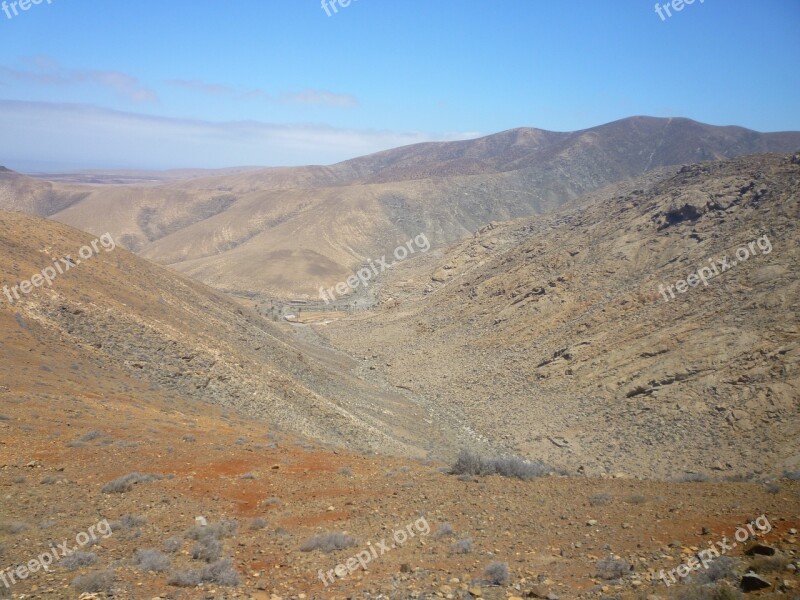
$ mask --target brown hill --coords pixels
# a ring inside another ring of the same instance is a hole
[[[736,127],[713,127],[688,120],[636,117],[581,131],[564,133],[519,128],[475,140],[407,146],[329,166],[253,170],[146,186],[44,184],[31,180],[26,190],[18,179],[13,188],[0,182],[0,207],[44,215],[93,233],[109,231],[128,248],[162,264],[167,264],[219,289],[241,295],[316,296],[319,286],[329,287],[346,278],[360,264],[379,257],[422,232],[439,247],[461,239],[490,220],[505,220],[545,212],[598,188],[664,166],[731,157],[762,151],[793,151],[800,148],[800,133],[759,133]]]
[[[308,342],[299,333],[282,329],[197,282],[147,262],[108,242],[93,253],[88,235],[47,220],[16,213],[0,212],[0,286],[5,286],[0,294],[0,343],[4,351],[0,367],[0,381],[7,382],[12,393],[77,395],[87,386],[97,393],[145,401],[180,402],[182,409],[201,413],[203,404],[212,403],[326,442],[368,450],[420,456],[457,442],[441,418],[434,422],[410,394],[401,394],[364,375],[354,359]],[[51,268],[52,287],[43,282],[40,273]],[[87,259],[77,258],[85,245]],[[68,255],[74,263],[67,269]]]
[[[412,389],[434,405],[458,410],[480,437],[514,452],[594,474],[620,471],[646,477],[678,477],[690,472],[722,476],[752,472],[774,474],[800,466],[798,446],[800,387],[800,304],[798,267],[800,156],[765,155],[685,167],[670,173],[607,188],[553,215],[487,226],[472,238],[443,253],[398,265],[380,291],[385,305],[380,312],[318,328],[337,345],[356,354],[371,348],[375,364],[394,384]],[[703,285],[680,292],[665,290],[699,269],[718,265],[725,256],[736,265]],[[737,265],[738,249],[753,256]]]

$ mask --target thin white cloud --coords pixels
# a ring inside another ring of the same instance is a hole
[[[88,105],[0,100],[0,139],[14,141],[0,146],[0,165],[27,171],[69,170],[83,168],[209,168],[250,165],[278,166],[333,163],[365,154],[419,142],[467,139],[479,135],[471,133],[436,134],[423,132],[398,132],[382,130],[337,128],[326,124],[280,124],[251,121],[219,122],[161,117],[106,109]]]
[[[53,58],[46,56],[40,56],[26,59],[21,61],[30,68],[22,69],[0,66],[0,78],[17,81],[42,85],[55,85],[60,86],[86,84],[94,84],[111,90],[120,97],[136,103],[153,102],[158,101],[158,96],[155,91],[142,85],[136,77],[119,71],[112,70],[71,69],[62,66]]]
[[[178,87],[211,95],[224,95],[231,94],[235,92],[234,88],[220,84],[209,83],[194,79],[190,80],[176,79],[171,80],[167,80],[166,83]]]
[[[335,107],[346,108],[354,107],[358,105],[358,101],[355,96],[348,94],[340,94],[324,90],[312,89],[308,89],[294,93],[284,93],[279,96],[279,100],[284,103],[291,104],[320,105]]]
[[[263,89],[258,88],[238,91],[230,86],[193,79],[172,79],[165,82],[170,85],[197,92],[210,95],[217,95],[237,93],[240,99],[254,99],[291,105],[324,106],[336,108],[350,108],[358,106],[358,99],[353,94],[344,94],[322,89],[307,89],[296,92],[286,92],[278,94],[272,94]]]

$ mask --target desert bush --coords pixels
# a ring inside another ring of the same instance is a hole
[[[86,446],[86,443],[78,440],[74,441],[66,442],[65,447],[70,448],[75,448],[82,447]]]
[[[169,570],[171,566],[171,562],[168,556],[162,552],[156,549],[138,549],[134,555],[134,563],[140,568],[146,571],[161,572],[165,572]]]
[[[130,473],[114,480],[106,484],[101,490],[102,493],[123,493],[131,491],[134,485],[145,483],[161,479],[162,477],[157,475],[136,473]]]
[[[706,568],[691,576],[694,582],[702,584],[714,583],[724,580],[733,580],[738,578],[737,560],[728,556],[720,556],[711,561]]]
[[[168,584],[179,587],[195,587],[203,582],[214,583],[225,586],[237,586],[241,581],[240,574],[233,568],[231,559],[224,559],[208,565],[202,569],[198,570],[189,570],[172,573],[168,580]]]
[[[163,546],[165,551],[171,553],[175,553],[179,551],[183,545],[183,538],[179,536],[174,536],[169,538],[165,541]]]
[[[271,506],[272,505],[280,505],[282,502],[279,498],[275,497],[270,497],[263,501],[263,504]]]
[[[224,559],[215,562],[203,568],[202,573],[202,577],[204,581],[215,583],[225,586],[238,586],[241,580],[238,572],[233,567],[232,559]]]
[[[13,479],[13,483],[16,484],[22,484],[26,483],[26,478],[23,476],[18,476]]]
[[[647,497],[640,495],[631,495],[625,499],[625,502],[629,504],[639,505],[647,502]]]
[[[668,597],[672,600],[739,600],[744,598],[744,594],[730,585],[726,582],[721,582],[716,584],[708,585],[689,584],[671,588],[672,590]]]
[[[543,476],[553,472],[552,468],[539,461],[531,462],[515,457],[482,457],[463,449],[456,461],[449,470],[450,474],[459,475],[478,475],[482,476],[497,475],[527,480]]]
[[[53,475],[48,475],[43,478],[40,482],[41,485],[52,485],[65,480],[59,476]]]
[[[202,583],[202,572],[199,570],[185,570],[183,571],[176,571],[169,576],[167,584],[178,587],[195,587]]]
[[[245,480],[255,480],[256,478],[256,476],[252,473],[244,473],[240,478],[240,479]]]
[[[203,526],[198,525],[187,531],[185,535],[188,539],[196,540],[200,540],[208,538],[221,539],[234,536],[238,528],[238,523],[234,520],[224,520],[217,523],[213,523]]]
[[[73,571],[83,567],[95,564],[97,560],[97,554],[90,552],[77,551],[65,557],[59,564],[68,570]]]
[[[0,414],[0,421],[8,421],[11,419],[10,417],[6,415]]]
[[[19,521],[9,521],[5,522],[0,522],[0,533],[10,534],[14,535],[20,533],[29,529],[30,527],[27,523]]]
[[[615,559],[611,556],[597,561],[597,576],[603,579],[608,580],[619,579],[631,571],[631,565],[624,561]]]
[[[191,443],[196,442],[196,437],[193,435],[186,435],[182,437],[182,441],[187,443]]]
[[[192,557],[196,560],[202,560],[209,563],[216,561],[220,558],[222,551],[222,544],[217,538],[208,536],[200,539],[192,548]]]
[[[343,549],[357,546],[357,542],[353,537],[340,533],[329,533],[312,537],[304,543],[300,548],[301,551],[306,552],[317,550],[327,553]]]
[[[785,471],[784,474],[784,478],[785,478],[796,481],[800,480],[800,469],[793,471]]]
[[[434,537],[442,537],[455,535],[454,529],[450,523],[443,523],[437,530]]]
[[[260,518],[254,518],[250,525],[250,530],[262,530],[266,528],[267,524],[266,519],[258,517]]]
[[[609,504],[612,498],[612,496],[608,493],[602,493],[591,496],[589,499],[590,506],[601,506]]]
[[[79,441],[87,443],[105,435],[104,433],[96,430],[94,430],[85,434],[79,438]]]
[[[772,573],[777,573],[785,570],[789,563],[787,557],[779,553],[772,556],[760,556],[756,557],[751,561],[749,566],[750,570],[762,575]]]
[[[473,540],[470,538],[466,538],[458,541],[454,543],[451,547],[453,552],[457,554],[469,554],[472,550]]]
[[[776,482],[768,482],[764,485],[766,493],[772,494],[776,494],[780,493],[782,489],[781,485]]]
[[[351,468],[347,467],[343,467],[339,469],[338,473],[346,477],[352,477],[353,475]]]
[[[77,577],[71,583],[72,587],[79,593],[99,593],[112,591],[115,580],[115,576],[114,572],[110,570],[104,571],[97,571]]]
[[[677,478],[676,480],[678,483],[693,482],[709,482],[709,476],[703,473],[685,473]]]
[[[487,582],[491,585],[502,586],[507,584],[510,580],[510,575],[509,568],[507,563],[495,561],[489,564],[486,568],[484,572]]]
[[[140,527],[146,523],[146,518],[128,514],[123,516],[119,520],[111,521],[109,524],[112,531],[122,531],[138,527]]]

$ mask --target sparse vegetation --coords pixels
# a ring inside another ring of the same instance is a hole
[[[739,600],[745,597],[743,593],[736,589],[726,582],[723,581],[716,584],[705,585],[693,584],[687,584],[671,588],[671,592],[668,597],[672,600]]]
[[[601,493],[593,495],[589,499],[589,504],[592,506],[603,506],[609,504],[612,498],[612,496],[608,493]]]
[[[800,481],[800,469],[793,471],[785,471],[784,474],[784,478],[789,479],[795,481]]]
[[[92,593],[111,592],[116,578],[114,572],[110,570],[103,571],[97,571],[84,575],[76,577],[71,584],[74,589],[80,593]]]
[[[780,553],[778,553],[772,556],[760,556],[753,558],[749,564],[749,569],[761,575],[773,573],[778,573],[786,569],[790,562],[787,557]]]
[[[268,523],[267,523],[266,519],[258,517],[260,518],[254,518],[250,525],[250,530],[262,530],[266,528]]]
[[[123,531],[143,526],[146,522],[146,518],[128,514],[123,516],[118,520],[111,521],[109,524],[112,531]]]
[[[631,495],[626,498],[625,501],[628,504],[639,505],[647,503],[647,497],[640,495]]]
[[[682,483],[688,482],[695,483],[709,482],[709,476],[703,473],[685,473],[676,479],[677,482]]]
[[[102,493],[110,494],[111,493],[125,493],[131,491],[134,485],[142,483],[146,483],[162,479],[161,476],[150,474],[143,474],[134,472],[120,477],[106,484],[101,490]]]
[[[330,533],[312,537],[300,547],[300,551],[307,552],[318,550],[327,553],[343,549],[357,546],[357,542],[353,537],[340,533]]]
[[[188,570],[172,573],[168,580],[168,584],[179,587],[195,587],[201,583],[215,583],[225,586],[237,586],[242,581],[239,573],[233,568],[231,559],[224,559],[208,565],[202,569],[196,570]]]
[[[612,555],[597,562],[597,576],[606,580],[612,580],[621,578],[631,571],[631,565],[624,561],[615,559]]]
[[[202,560],[209,563],[216,561],[220,558],[222,551],[222,543],[215,537],[208,536],[200,539],[192,548],[192,558],[196,560]]]
[[[339,469],[338,473],[346,477],[352,477],[353,475],[351,468],[347,467],[343,467]]]
[[[77,551],[62,559],[60,565],[70,571],[74,571],[83,567],[95,564],[97,560],[97,554],[90,552]]]
[[[440,537],[451,536],[455,535],[455,531],[450,523],[443,523],[437,530],[434,537]]]
[[[140,549],[135,552],[134,559],[135,564],[142,570],[156,572],[165,572],[169,570],[171,566],[171,561],[167,555],[156,549]]]
[[[543,476],[553,472],[552,468],[539,461],[531,462],[514,457],[483,457],[463,449],[456,461],[449,470],[450,474],[480,476],[497,475],[527,480]]]
[[[702,583],[715,583],[722,580],[734,580],[738,575],[737,562],[734,558],[727,556],[719,556],[709,563],[707,568],[699,572],[695,577],[697,582]]]
[[[467,554],[471,553],[473,544],[473,540],[470,538],[465,538],[453,543],[451,547],[453,552],[457,554]]]
[[[93,430],[85,434],[79,438],[79,441],[87,443],[105,435],[102,431]]]
[[[164,543],[164,550],[169,553],[176,553],[182,548],[183,544],[183,538],[179,536],[174,536],[167,539]]]
[[[0,522],[0,533],[10,534],[14,535],[26,531],[31,527],[27,523],[19,521],[9,521],[7,522]]]
[[[499,562],[495,561],[488,565],[485,570],[484,575],[489,585],[504,586],[510,581],[510,574],[508,564],[504,562]]]
[[[186,532],[185,536],[189,539],[196,540],[200,540],[208,538],[221,539],[234,536],[239,526],[235,520],[224,520],[217,523],[210,523],[204,526],[195,526]]]

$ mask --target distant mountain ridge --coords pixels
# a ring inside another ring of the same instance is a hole
[[[146,185],[90,186],[47,182],[9,173],[0,174],[0,208],[46,216],[98,235],[109,230],[124,246],[150,259],[167,264],[221,290],[249,296],[315,297],[319,287],[328,287],[347,277],[362,261],[378,257],[417,234],[426,233],[434,246],[440,247],[464,238],[488,222],[507,220],[550,211],[613,182],[628,180],[654,169],[765,152],[790,152],[800,149],[800,132],[761,133],[738,127],[718,127],[680,118],[633,117],[576,132],[553,132],[524,127],[466,141],[418,144],[389,150],[327,166],[256,169]]]

